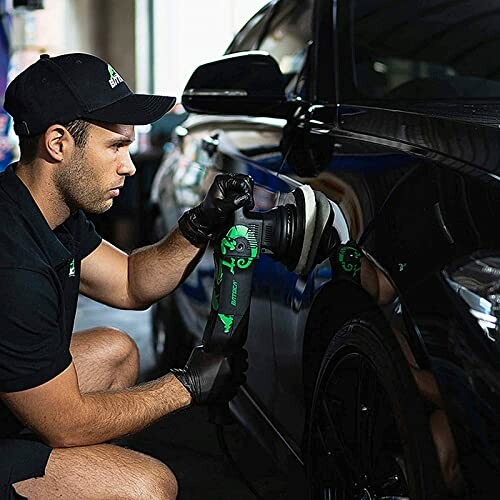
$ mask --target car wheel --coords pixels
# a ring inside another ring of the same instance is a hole
[[[318,376],[310,415],[307,448],[308,485],[311,499],[362,500],[379,499],[419,499],[444,498],[437,460],[424,407],[412,379],[404,358],[394,337],[366,321],[356,320],[348,323],[334,336],[324,356]]]

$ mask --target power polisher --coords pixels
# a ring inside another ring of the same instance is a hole
[[[328,199],[321,193],[313,191],[310,187],[304,185],[287,194],[282,204],[266,212],[253,212],[243,208],[235,211],[233,224],[214,244],[215,273],[210,315],[205,328],[201,346],[205,352],[214,352],[229,355],[244,346],[247,336],[253,274],[260,255],[265,254],[282,263],[292,272],[305,276],[311,271],[314,266],[332,254],[341,241],[333,225],[334,213]],[[209,407],[209,417],[212,422],[220,424],[231,422],[227,404]]]

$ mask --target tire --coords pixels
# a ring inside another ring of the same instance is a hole
[[[416,500],[445,498],[436,455],[424,407],[398,343],[389,331],[364,320],[353,320],[344,325],[333,338],[324,356],[317,378],[309,421],[306,450],[309,499],[363,500],[378,499],[407,499]]]

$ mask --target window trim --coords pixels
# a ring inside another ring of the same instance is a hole
[[[244,32],[254,27],[258,23],[262,22],[262,31],[258,36],[256,46],[251,47],[251,50],[255,50],[261,42],[263,35],[266,31],[269,23],[269,19],[273,19],[273,13],[276,9],[276,6],[281,0],[273,0],[264,6],[248,20],[233,38],[230,44],[224,54],[226,55],[236,53],[241,51],[241,49],[235,50],[235,45],[242,42],[238,39],[243,36]],[[258,18],[264,14],[262,19]],[[244,50],[250,50],[249,48]]]
[[[336,32],[335,17],[337,4],[337,0],[316,0],[313,13],[313,44],[311,67],[311,73],[308,77],[313,79],[315,85],[311,92],[312,101],[316,104],[335,104],[338,102],[336,73]]]

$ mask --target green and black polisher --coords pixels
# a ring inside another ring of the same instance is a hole
[[[305,276],[312,270],[314,266],[332,254],[341,241],[333,225],[334,213],[329,201],[323,194],[312,190],[309,186],[304,185],[285,195],[282,204],[266,212],[256,212],[240,209],[235,212],[233,224],[214,244],[215,273],[210,315],[205,328],[201,346],[205,351],[221,353],[228,355],[244,346],[246,341],[252,288],[252,277],[260,254],[266,254],[281,262],[292,272]],[[227,404],[209,409],[210,419],[216,423],[226,423],[230,420]]]

